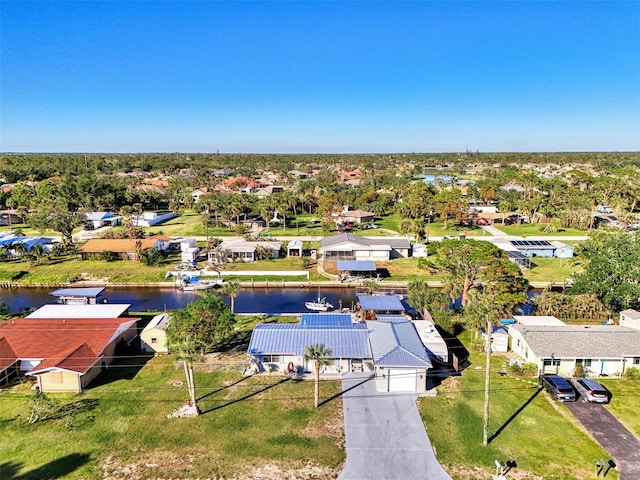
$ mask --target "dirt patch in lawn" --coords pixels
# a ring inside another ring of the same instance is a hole
[[[452,466],[446,469],[449,474],[456,480],[492,480],[494,472],[490,472],[479,467]],[[543,476],[536,475],[530,472],[520,471],[516,468],[508,472],[507,478],[511,480],[543,480]]]

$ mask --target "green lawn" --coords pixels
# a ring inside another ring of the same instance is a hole
[[[543,236],[547,235],[552,236],[588,236],[591,232],[570,228],[561,228],[556,231],[546,232],[544,230],[547,225],[545,224],[523,224],[519,225],[496,226],[497,229],[511,236]]]
[[[344,460],[341,398],[337,398],[317,409],[313,408],[313,381],[285,381],[280,377],[243,378],[241,374],[219,363],[212,373],[200,368],[196,373],[197,394],[203,415],[192,419],[167,419],[167,415],[188,398],[186,387],[175,382],[184,382],[182,369],[175,367],[170,356],[148,359],[124,359],[96,380],[97,386],[80,395],[56,397],[78,410],[72,420],[57,419],[29,425],[27,397],[34,395],[26,390],[0,394],[0,478],[40,479],[45,478],[231,478],[268,478],[280,469],[291,474],[298,470],[318,468],[319,478],[335,478]],[[338,382],[322,381],[321,396],[326,399],[340,392]]]
[[[535,380],[524,380],[497,375],[507,358],[495,354],[492,359],[491,394],[489,422],[489,436],[491,440],[487,447],[482,446],[484,380],[484,354],[471,353],[471,366],[462,372],[462,376],[448,378],[438,389],[438,395],[433,398],[420,398],[419,408],[438,458],[445,466],[455,480],[473,480],[490,478],[489,474],[495,471],[494,460],[515,461],[517,466],[508,478],[539,478],[561,480],[582,480],[596,477],[592,460],[609,457],[605,451],[579,427],[573,416],[563,404],[551,401],[548,395],[540,390]],[[617,472],[610,471],[606,478],[617,479]]]
[[[572,259],[563,259],[551,258],[535,257],[531,259],[531,269],[524,271],[524,277],[531,282],[562,282],[571,277],[572,274],[581,271],[584,267],[578,264]]]
[[[636,436],[640,437],[640,415],[638,415],[638,406],[640,399],[640,381],[627,379],[612,379],[598,378],[597,381],[603,384],[612,394],[612,398],[610,403],[605,407],[627,426]]]

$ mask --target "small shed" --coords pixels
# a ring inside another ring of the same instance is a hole
[[[302,257],[303,251],[303,242],[299,240],[294,240],[290,242],[289,243],[287,247],[287,256],[290,257]]]
[[[619,319],[619,325],[624,326],[638,330],[640,330],[640,312],[633,309],[626,309],[628,310],[621,311]]]
[[[509,335],[505,327],[499,326],[492,326],[491,343],[491,352],[508,352]],[[486,336],[486,329],[482,328],[481,333],[482,337],[485,338]]]
[[[572,258],[574,254],[574,250],[572,246],[563,243],[559,241],[551,241],[551,245],[555,247],[554,254],[555,258]]]
[[[166,312],[153,317],[151,321],[147,325],[140,334],[141,347],[144,352],[157,354],[162,353],[168,353],[168,348],[166,338],[166,330],[169,324],[169,316]]]

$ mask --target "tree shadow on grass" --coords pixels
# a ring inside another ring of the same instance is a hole
[[[198,401],[202,400],[214,394],[219,392],[230,388],[243,382],[248,378],[251,376],[247,376],[240,379],[230,384],[216,389],[204,395],[200,396],[197,400]]]
[[[248,399],[266,391],[275,387],[291,380],[290,378],[283,378],[283,379],[273,384],[264,387],[260,389],[245,395],[241,397],[227,402],[204,411],[200,414],[206,414],[229,406],[234,404]]]
[[[504,429],[534,400],[543,389],[540,387],[535,389],[535,391],[527,401],[513,413],[488,439],[488,443],[490,443],[501,434]]]
[[[361,381],[345,390],[343,390],[336,394],[318,403],[318,407],[322,406],[342,396],[346,393],[356,388],[361,385],[374,379],[375,375],[372,374]]]
[[[123,379],[130,380],[134,378],[137,374],[152,357],[139,355],[141,356],[135,356],[123,358],[116,358],[110,365],[103,365],[103,370],[87,387],[88,390]]]
[[[22,463],[10,461],[4,463],[0,463],[0,479],[5,480],[50,480],[62,478],[71,473],[88,462],[91,458],[89,454],[83,453],[73,453],[60,458],[20,475],[18,473],[24,465]]]

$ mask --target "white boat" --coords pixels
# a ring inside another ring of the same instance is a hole
[[[184,283],[182,287],[182,291],[191,291],[206,290],[211,289],[217,286],[216,282],[196,281],[197,282]]]
[[[305,302],[305,307],[310,310],[317,311],[327,311],[333,309],[333,305],[327,302],[325,297],[320,297],[315,301]]]

